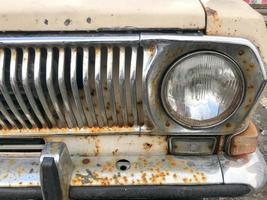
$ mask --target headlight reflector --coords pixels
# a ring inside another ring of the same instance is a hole
[[[163,104],[168,114],[176,121],[181,124],[192,127],[208,127],[222,122],[230,116],[238,107],[243,97],[244,83],[242,74],[236,63],[229,58],[220,53],[209,51],[200,51],[186,56],[177,61],[169,70],[164,77],[161,93]]]

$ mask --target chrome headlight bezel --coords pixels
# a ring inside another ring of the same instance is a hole
[[[161,89],[161,98],[163,106],[165,110],[173,120],[182,125],[186,127],[199,129],[208,128],[215,126],[216,126],[222,123],[234,114],[238,109],[243,99],[245,91],[245,83],[244,76],[240,68],[237,63],[228,56],[223,54],[219,52],[214,51],[200,50],[201,51],[190,52],[187,54],[181,57],[172,64],[164,75],[162,82]],[[199,125],[195,124],[191,124],[179,117],[179,114],[175,113],[175,112],[168,103],[166,99],[166,86],[167,82],[170,78],[171,73],[177,68],[179,64],[186,60],[198,55],[202,55],[200,54],[206,54],[215,55],[220,57],[226,60],[230,63],[231,63],[233,67],[231,69],[237,73],[241,86],[241,90],[240,95],[237,102],[232,107],[224,117],[222,117],[222,120],[211,119],[205,120],[204,119],[202,123],[200,120],[192,120],[192,122],[194,121],[199,123]]]
[[[265,67],[257,49],[251,42],[245,39],[237,38],[195,35],[191,36],[172,34],[153,34],[145,33],[141,35],[141,45],[144,49],[145,55],[143,57],[150,56],[153,48],[153,57],[143,70],[143,89],[144,109],[146,117],[153,123],[148,127],[144,126],[141,130],[145,130],[149,129],[157,134],[174,135],[181,135],[185,134],[196,135],[225,135],[234,133],[245,130],[248,125],[252,111],[253,111],[266,84],[267,77]],[[173,63],[183,56],[191,52],[202,51],[202,50],[211,51],[215,51],[227,56],[236,62],[244,76],[245,87],[243,99],[236,111],[230,116],[222,122],[213,126],[205,128],[201,128],[187,127],[174,120],[165,110],[161,100],[161,93],[162,81],[166,72]],[[144,63],[148,60],[146,59]]]

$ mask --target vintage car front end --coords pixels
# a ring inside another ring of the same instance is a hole
[[[167,2],[160,0],[156,3],[150,0],[138,4],[133,0],[113,0],[107,2],[103,0],[55,1],[48,0],[44,3],[30,0],[22,1],[17,0],[2,4],[0,22],[0,138],[0,199],[6,199],[147,199],[188,199],[210,197],[233,197],[249,194],[257,191],[265,185],[267,177],[267,168],[263,156],[257,148],[257,129],[251,121],[251,115],[255,109],[266,84],[267,45],[267,34],[263,18],[245,3],[233,0],[187,1],[171,0]]]

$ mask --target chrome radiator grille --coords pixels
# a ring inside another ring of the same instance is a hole
[[[133,45],[126,46],[113,44],[113,45],[62,46],[54,46],[44,47],[40,46],[22,47],[1,47],[0,52],[0,124],[2,129],[17,128],[62,128],[118,126],[125,126],[142,125],[144,121],[141,89],[142,85],[142,73],[143,51],[141,47]]]

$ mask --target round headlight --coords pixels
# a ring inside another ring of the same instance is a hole
[[[244,82],[242,74],[236,63],[224,55],[216,52],[208,51],[201,51],[186,56],[177,61],[167,72],[163,80],[161,96],[165,109],[172,118],[179,123],[191,127],[209,127],[222,122],[228,118],[238,107],[243,97],[244,86]]]

